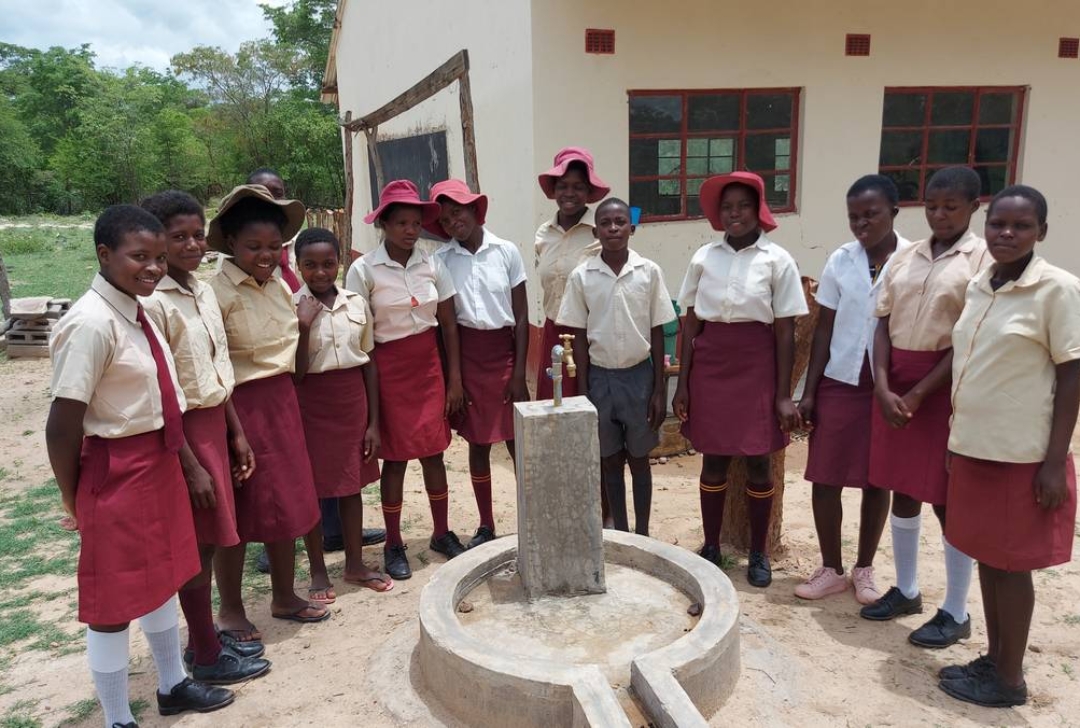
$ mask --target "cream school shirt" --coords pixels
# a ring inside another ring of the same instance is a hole
[[[868,254],[859,241],[847,242],[828,257],[815,297],[819,304],[836,312],[830,346],[830,357],[824,372],[828,378],[854,386],[858,385],[865,357],[868,353],[872,362],[874,333],[878,322],[875,313],[879,293],[891,262],[900,251],[910,246],[910,242],[897,234],[897,248],[878,273],[876,280],[871,281]]]
[[[359,294],[366,300],[373,314],[374,337],[375,343],[385,343],[421,333],[438,325],[437,316],[438,303],[453,297],[456,293],[451,275],[437,258],[415,246],[405,267],[391,259],[384,243],[356,261],[350,268],[346,277],[346,288]]]
[[[558,223],[558,216],[541,224],[537,231],[535,241],[536,267],[541,283],[543,295],[542,307],[546,318],[555,321],[559,314],[563,296],[570,273],[582,262],[600,252],[601,246],[593,234],[594,214],[592,208],[588,208],[579,222],[566,231]]]
[[[1017,280],[1006,283],[995,292],[991,286],[992,268],[985,269],[968,285],[963,310],[953,332],[952,415],[949,450],[971,458],[1014,463],[1042,463],[1049,443],[1056,378],[1055,365],[1080,359],[1080,279],[1036,256]]]
[[[736,252],[723,238],[700,247],[692,257],[681,287],[678,300],[683,308],[693,307],[695,315],[701,321],[729,323],[750,322],[772,323],[775,319],[807,315],[808,309],[797,266],[791,254],[762,234],[754,243]]]
[[[585,329],[588,337],[590,363],[610,369],[622,369],[634,366],[649,358],[651,351],[651,328],[676,320],[676,315],[659,266],[630,249],[628,259],[617,276],[600,255],[593,256],[575,268],[569,277],[560,312],[556,321],[559,325]]]
[[[231,395],[235,381],[224,324],[216,296],[210,286],[197,280],[192,280],[192,290],[188,291],[170,276],[165,275],[151,296],[140,300],[148,316],[163,334],[171,348],[178,376],[190,409],[211,408],[223,404]]]
[[[435,251],[434,255],[450,272],[456,292],[455,303],[457,323],[473,329],[492,330],[515,325],[512,301],[512,289],[527,281],[521,254],[513,243],[501,239],[484,229],[482,241],[475,254],[468,251],[456,240],[451,240]]]
[[[339,287],[333,306],[328,308],[324,304],[312,323],[308,338],[309,375],[366,365],[370,360],[369,354],[374,347],[373,326],[369,309],[364,299],[360,294]],[[296,305],[303,296],[314,297],[306,284],[292,298]]]
[[[99,273],[95,277],[90,288],[59,321],[53,330],[49,345],[53,368],[51,390],[53,399],[70,399],[88,404],[83,423],[84,435],[113,439],[133,436],[162,429],[164,425],[161,393],[157,377],[157,369],[146,335],[137,320],[138,305],[135,299],[116,288]],[[169,346],[151,321],[151,327],[161,344],[182,412],[186,405],[183,391],[178,381]]]

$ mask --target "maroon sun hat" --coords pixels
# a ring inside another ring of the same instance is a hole
[[[378,206],[369,214],[362,219],[368,224],[374,223],[385,209],[392,204],[398,204],[419,207],[421,211],[423,225],[427,225],[439,217],[440,207],[437,203],[423,201],[420,197],[418,189],[410,180],[394,180],[387,184],[381,192]]]
[[[586,167],[589,183],[592,189],[587,199],[588,203],[594,203],[604,199],[610,193],[610,187],[597,176],[594,168],[595,164],[592,154],[586,149],[579,147],[567,147],[560,150],[554,157],[554,167],[539,175],[538,179],[540,186],[548,199],[555,199],[555,186],[558,179],[565,175],[571,162],[581,162]]]
[[[724,231],[724,225],[720,209],[720,202],[723,191],[729,184],[737,183],[749,186],[757,192],[758,198],[758,218],[759,224],[763,231],[770,232],[778,226],[765,198],[764,182],[761,177],[754,173],[742,171],[738,171],[728,174],[711,177],[704,182],[700,188],[699,197],[702,212],[706,216],[714,230]]]
[[[449,179],[432,185],[429,195],[431,202],[438,204],[441,198],[446,198],[461,205],[475,205],[476,222],[480,225],[485,224],[488,205],[488,199],[486,195],[472,193],[468,186],[464,181],[456,179]],[[424,225],[425,230],[442,239],[449,239],[450,237],[437,218],[433,221]]]

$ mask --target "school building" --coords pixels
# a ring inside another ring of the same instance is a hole
[[[767,3],[726,0],[413,0],[389,4],[340,0],[323,98],[337,104],[343,117],[361,118],[407,91],[464,48],[468,53],[467,83],[455,82],[378,125],[376,149],[385,181],[406,175],[426,188],[446,176],[468,178],[469,167],[491,201],[487,226],[499,236],[518,242],[531,268],[534,231],[556,208],[540,191],[536,178],[561,146],[584,146],[593,152],[600,176],[643,214],[631,246],[661,264],[674,296],[692,251],[715,235],[697,208],[696,193],[705,176],[745,168],[763,175],[780,226],[771,236],[794,254],[804,275],[819,277],[827,253],[849,240],[844,192],[859,175],[880,171],[895,178],[904,200],[897,227],[910,240],[927,236],[920,199],[926,180],[941,166],[963,162],[977,168],[987,195],[1014,181],[1034,185],[1048,195],[1051,232],[1041,254],[1080,274],[1080,248],[1072,239],[1080,230],[1080,142],[1080,1],[1042,0],[1028,4],[997,0],[862,0],[773,0]],[[375,174],[364,129],[343,134],[352,169],[354,249],[369,250],[376,242],[375,231],[360,221],[374,201]],[[981,234],[982,213],[973,220]]]

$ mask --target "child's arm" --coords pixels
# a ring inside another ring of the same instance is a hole
[[[255,471],[256,464],[255,458],[231,399],[225,403],[225,412],[232,463],[231,471],[234,481],[234,487],[239,487],[242,482],[250,478]]]
[[[819,306],[819,318],[813,335],[811,351],[804,388],[803,395],[798,406],[798,411],[804,428],[812,430],[817,390],[830,358],[831,340],[835,323],[836,310],[825,306]]]
[[[380,403],[379,396],[378,373],[376,362],[371,358],[367,363],[362,366],[368,405],[368,421],[363,445],[364,461],[369,462],[378,457],[378,452],[381,445],[379,430]]]
[[[1045,459],[1037,471],[1034,484],[1036,502],[1045,510],[1057,509],[1067,498],[1066,464],[1069,453],[1070,440],[1077,421],[1077,414],[1080,407],[1080,360],[1074,360],[1055,365],[1056,378],[1050,436]]]
[[[579,396],[588,396],[589,350],[589,346],[586,328],[570,328],[574,336],[572,343],[572,350],[576,367],[575,377],[578,381],[577,390]],[[550,351],[546,353],[547,357],[545,364],[550,366]],[[562,377],[567,378],[566,367],[564,365]],[[546,366],[542,368],[546,372]]]
[[[321,303],[312,296],[302,296],[297,304],[297,314],[299,330],[299,339],[296,351],[295,366],[293,377],[294,383],[298,384],[302,382],[310,366],[309,346],[311,326],[323,307]]]
[[[694,306],[686,308],[682,330],[682,348],[679,374],[676,392],[673,398],[673,412],[683,422],[687,421],[690,402],[688,387],[688,380],[693,358],[693,340],[701,331],[702,323],[695,315]]]
[[[530,397],[526,383],[526,368],[529,337],[529,323],[526,284],[522,282],[512,288],[512,305],[515,321],[514,329],[515,343],[515,362],[512,377],[503,398],[504,402],[528,401]]]
[[[795,320],[793,316],[774,319],[773,327],[776,346],[776,393],[775,408],[781,430],[786,433],[801,427],[799,412],[791,398],[791,379],[794,361],[795,335]]]
[[[879,317],[877,326],[875,330],[873,362],[875,389],[875,395],[877,399],[885,420],[893,427],[898,429],[904,427],[910,420],[912,415],[908,410],[903,398],[891,391],[888,378],[891,355],[891,340],[889,332],[890,315]]]
[[[654,373],[653,391],[649,403],[648,421],[654,431],[658,430],[664,421],[666,414],[666,392],[664,372],[664,334],[663,325],[657,325],[650,328],[650,341],[651,357]]]
[[[76,517],[76,494],[80,468],[80,455],[84,433],[83,422],[88,404],[72,399],[56,398],[51,405],[46,427],[46,441],[49,460],[60,491],[64,509],[72,518]]]
[[[444,412],[447,416],[458,411],[464,407],[466,402],[466,394],[463,389],[460,365],[460,340],[457,328],[454,296],[438,302],[437,316],[447,360],[448,378],[445,407]]]
[[[906,393],[903,395],[902,402],[909,418],[914,417],[925,398],[945,385],[950,381],[952,368],[953,352],[950,348],[948,353],[940,360],[928,374]]]
[[[193,507],[201,509],[211,509],[216,507],[216,496],[213,480],[206,469],[201,465],[185,439],[184,443],[180,451],[179,456],[184,477],[188,487]]]

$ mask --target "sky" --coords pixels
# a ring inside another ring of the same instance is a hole
[[[259,7],[259,2],[281,6],[287,0],[0,0],[0,41],[22,46],[43,49],[52,46],[76,47],[90,42],[98,67],[125,68],[136,63],[162,71],[166,70],[171,56],[199,45],[218,46],[230,52],[235,51],[243,41],[269,36],[270,27]]]

